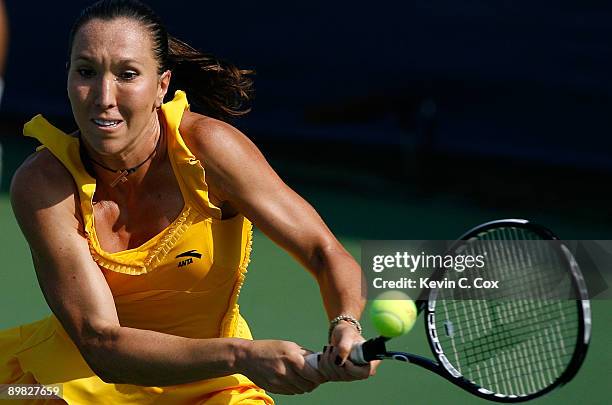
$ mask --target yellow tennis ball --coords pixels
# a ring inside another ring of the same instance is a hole
[[[370,309],[370,317],[373,324],[380,335],[387,337],[397,337],[410,331],[415,323],[417,316],[417,309],[413,300],[407,295],[400,291],[388,291],[379,295],[372,303]]]

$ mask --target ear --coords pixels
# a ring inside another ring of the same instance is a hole
[[[164,98],[169,88],[171,77],[171,70],[167,70],[160,76],[158,89],[155,106],[157,108],[161,107]]]

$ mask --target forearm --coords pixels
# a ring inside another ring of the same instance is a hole
[[[360,268],[358,264],[349,253],[342,248],[328,249],[318,260],[316,275],[326,311],[330,320],[335,317],[342,314],[347,314],[359,318],[365,305],[366,287]]]
[[[121,327],[117,327],[95,343],[88,344],[85,350],[88,361],[96,373],[106,382],[132,384],[146,386],[163,386],[187,383],[199,380],[225,376],[240,372],[239,363],[250,342],[244,339],[230,338],[195,339],[165,334],[153,331]]]

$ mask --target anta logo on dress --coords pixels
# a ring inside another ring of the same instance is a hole
[[[199,253],[194,249],[195,250],[190,250],[182,253],[176,256],[176,258],[186,258],[178,263],[178,268],[183,267],[192,263],[193,263],[193,258],[195,258],[200,259],[203,255]]]

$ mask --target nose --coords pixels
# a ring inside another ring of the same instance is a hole
[[[104,110],[111,108],[116,106],[116,95],[115,82],[114,78],[108,75],[100,75],[99,79],[97,82],[95,92],[95,102],[96,106]]]

